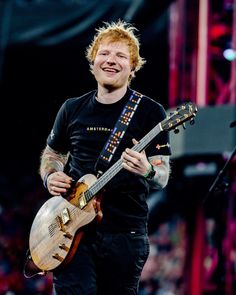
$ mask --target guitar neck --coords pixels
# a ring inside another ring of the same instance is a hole
[[[88,190],[86,195],[86,199],[87,201],[91,200],[93,196],[97,194],[122,168],[122,159],[119,159],[116,163],[111,166]],[[145,149],[158,134],[163,130],[160,123],[157,125],[145,136],[135,145],[131,149],[138,152],[140,152]]]

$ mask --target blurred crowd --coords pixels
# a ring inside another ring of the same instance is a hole
[[[39,276],[29,279],[24,277],[23,271],[27,252],[29,246],[28,241],[31,224],[36,211],[43,202],[47,196],[45,191],[41,186],[40,181],[31,177],[19,175],[19,179],[14,179],[2,177],[0,179],[0,262],[0,295],[51,295],[51,290],[52,280],[51,275],[43,276]]]
[[[38,210],[47,199],[48,194],[42,185],[41,181],[38,176],[34,177],[24,176],[20,175],[19,179],[15,179],[0,177],[0,295],[52,295],[52,276],[49,272],[46,276],[37,276],[30,278],[26,278],[23,272],[28,246],[30,228],[34,217]],[[141,278],[139,295],[181,295],[186,294],[186,263],[190,238],[187,232],[187,221],[177,215],[160,223],[155,230],[150,235],[150,254],[142,273]],[[222,243],[217,245],[217,229],[216,222],[213,218],[206,219],[204,225],[205,241],[203,263],[203,288],[210,294],[217,294],[217,278],[219,278],[219,265],[221,268],[221,272],[226,274],[220,279],[229,281],[228,286],[232,287],[227,294],[233,294],[235,287],[232,282],[236,281],[236,253],[236,238],[236,222],[233,211],[228,218],[228,226],[223,239]]]
[[[47,193],[43,187],[40,179],[21,175],[18,180],[1,177],[0,180],[1,193],[0,200],[0,295],[52,295],[52,277],[50,273],[45,276],[36,276],[32,278],[26,278],[23,273],[27,253],[30,228],[34,217],[38,210],[48,197]],[[185,256],[185,226],[183,221],[176,220],[161,224],[157,230],[150,237],[151,248],[148,260],[142,274],[140,289],[140,295],[149,295],[178,294],[176,290],[181,289],[183,274],[183,268]],[[167,289],[169,293],[164,293]],[[158,288],[158,293],[155,292]]]
[[[184,267],[186,255],[186,225],[184,221],[177,217],[160,224],[155,232],[150,237],[150,254],[142,273],[140,295],[177,295],[184,294]]]

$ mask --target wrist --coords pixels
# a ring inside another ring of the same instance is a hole
[[[156,173],[156,172],[152,164],[150,162],[150,167],[147,172],[143,175],[144,178],[148,180],[152,180],[154,177]]]
[[[49,175],[50,175],[55,172],[53,171],[49,172],[48,172],[44,175],[43,180],[43,184],[46,189],[48,189],[47,184],[47,182]]]

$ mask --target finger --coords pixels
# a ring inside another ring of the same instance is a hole
[[[65,183],[56,181],[54,181],[51,179],[50,179],[47,184],[48,189],[51,194],[54,195],[59,195],[63,193],[66,193],[69,188],[70,188],[70,184]]]
[[[139,142],[134,138],[133,137],[132,141],[134,145],[138,144]],[[145,154],[145,150],[144,150],[140,152],[143,154]]]
[[[123,168],[128,171],[137,175],[143,175],[143,174],[142,170],[141,172],[139,168],[135,167],[131,167],[130,163],[123,163]]]
[[[134,138],[133,137],[132,141],[134,145],[138,144],[138,141]]]
[[[130,161],[127,161],[126,164],[127,165],[131,168],[136,169],[139,167],[134,163]]]
[[[133,165],[138,166],[140,165],[140,155],[135,155],[136,157],[133,156],[126,153],[124,153],[123,160],[129,162],[131,162]]]
[[[140,161],[142,156],[141,155],[140,153],[132,150],[128,148],[126,148],[125,153],[128,155],[126,156],[130,156],[134,158],[135,158]]]
[[[52,181],[50,182],[51,186],[53,186],[57,188],[66,188],[67,189],[71,187],[72,186],[68,183],[60,181]]]
[[[57,188],[53,186],[52,185],[49,189],[50,194],[54,195],[55,196],[61,195],[59,194],[63,192],[59,192]]]
[[[68,186],[69,184],[69,187],[72,181],[72,179],[68,177],[63,177],[65,176],[55,173],[50,175],[49,174],[48,181],[48,182],[56,186],[59,186],[63,184]]]
[[[61,180],[62,181],[69,183],[71,183],[72,179],[72,178],[67,175],[63,172],[62,171],[58,171],[58,172],[53,173],[53,176],[56,178]]]
[[[133,168],[134,166],[132,168],[132,163],[130,162],[123,162],[122,164],[123,168],[131,172],[135,172],[135,169]]]
[[[49,175],[47,181],[47,183],[55,186],[61,187],[65,187],[69,188],[72,181],[72,178],[67,176],[66,174],[60,174],[60,172],[56,172],[54,173]]]

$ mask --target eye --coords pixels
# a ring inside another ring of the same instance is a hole
[[[127,56],[123,54],[118,54],[118,57],[122,58],[127,59]]]
[[[102,51],[97,54],[100,55],[104,56],[108,55],[108,52]]]

